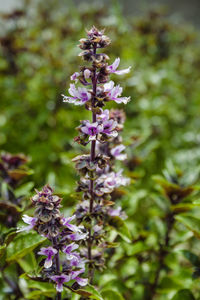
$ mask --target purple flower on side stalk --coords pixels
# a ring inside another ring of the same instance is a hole
[[[122,75],[130,72],[131,67],[125,68],[127,69],[118,70],[117,72],[118,65],[119,67],[120,60],[119,56],[118,58],[116,58],[112,65],[108,66],[106,67],[108,68],[106,68],[109,73],[114,73],[118,75]]]
[[[80,278],[78,275],[85,272],[85,271],[86,270],[82,269],[77,271],[72,271],[71,274],[71,278],[72,280],[76,280],[76,281],[80,286],[84,286],[87,285],[88,281],[88,279],[84,278]]]
[[[58,251],[52,247],[50,246],[46,248],[44,247],[42,247],[38,253],[39,255],[43,255],[48,257],[45,260],[44,267],[46,268],[50,268],[52,265],[52,259],[54,256]]]
[[[127,154],[122,154],[121,152],[125,150],[125,146],[121,144],[122,145],[119,145],[115,147],[112,149],[111,148],[111,152],[112,156],[119,160],[121,160],[121,161],[126,159],[127,158]]]
[[[121,86],[120,88],[120,85],[114,86],[114,82],[112,81],[111,81],[105,84],[104,85],[104,92],[106,92],[109,99],[110,100],[112,100],[119,104],[122,103],[126,104],[130,101],[130,97],[120,97],[122,93],[123,90]]]
[[[28,231],[32,229],[34,229],[32,228],[36,225],[37,219],[38,218],[27,216],[29,215],[24,215],[23,214],[22,219],[27,225],[28,223],[28,226],[24,227],[18,229],[17,232]]]
[[[70,84],[69,93],[72,97],[67,96],[63,95],[63,102],[74,103],[72,104],[78,105],[82,105],[84,104],[91,99],[91,93],[89,93],[87,89],[83,87],[84,88],[79,87],[77,90],[74,84]]]
[[[63,285],[65,282],[69,282],[70,280],[70,276],[68,275],[63,274],[59,275],[55,275],[50,277],[52,281],[53,280],[56,284],[56,289],[58,292],[62,292],[63,290]]]
[[[81,129],[82,132],[90,136],[89,139],[90,140],[95,140],[97,134],[103,131],[103,124],[99,125],[98,122],[92,123],[91,124],[88,120],[83,127]]]

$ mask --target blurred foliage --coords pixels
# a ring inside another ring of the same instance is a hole
[[[62,103],[61,95],[69,85],[70,76],[80,64],[77,45],[79,39],[84,36],[84,30],[92,25],[106,29],[106,34],[112,38],[112,44],[107,53],[112,59],[119,56],[124,66],[132,65],[132,73],[121,80],[125,96],[131,95],[132,100],[126,107],[127,119],[125,125],[124,140],[127,146],[128,158],[125,164],[126,174],[131,177],[133,182],[127,191],[119,190],[117,195],[113,195],[128,214],[127,225],[116,223],[110,237],[111,241],[120,242],[120,246],[107,252],[108,268],[101,274],[96,275],[95,284],[100,287],[99,291],[90,286],[86,289],[92,299],[164,300],[169,299],[180,300],[200,299],[200,259],[199,246],[200,228],[199,173],[200,151],[200,60],[199,33],[188,26],[172,24],[161,11],[153,11],[139,19],[123,16],[119,3],[114,1],[110,8],[98,5],[74,5],[72,1],[34,1],[26,0],[22,10],[16,10],[9,14],[2,14],[0,22],[0,88],[1,92],[0,111],[0,149],[13,153],[23,153],[31,158],[30,167],[35,171],[32,175],[25,177],[19,186],[10,186],[2,175],[1,182],[1,207],[9,204],[14,210],[14,224],[3,224],[0,250],[2,277],[0,284],[0,299],[8,300],[17,299],[51,299],[54,292],[52,285],[28,279],[23,273],[38,272],[34,249],[44,241],[33,235],[19,234],[11,227],[15,227],[22,211],[29,209],[28,194],[34,185],[39,187],[48,182],[64,197],[64,211],[72,210],[77,201],[74,189],[77,178],[71,159],[82,151],[79,145],[74,143],[75,127],[79,125],[79,120],[88,118],[87,111]],[[81,291],[70,296],[71,292],[66,289],[65,299],[80,299]],[[23,197],[22,203],[15,203],[19,197]],[[121,236],[115,235],[118,230]]]

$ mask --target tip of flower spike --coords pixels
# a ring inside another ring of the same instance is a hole
[[[99,30],[93,25],[91,29],[90,30],[86,30],[87,33],[89,37],[94,35],[98,36],[102,36],[104,33],[105,29],[101,30]]]

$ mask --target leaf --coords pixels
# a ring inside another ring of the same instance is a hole
[[[17,198],[18,197],[23,196],[28,194],[34,186],[34,183],[33,182],[30,182],[26,183],[22,185],[15,190],[15,194]]]
[[[180,215],[179,215],[175,217],[176,219],[177,220],[182,223],[189,229],[198,237],[200,238],[200,219],[198,219],[192,216],[184,214]]]
[[[31,170],[13,169],[15,170],[9,170],[8,173],[11,178],[15,180],[19,180],[28,175],[32,175],[33,173],[33,171]]]
[[[26,299],[41,299],[41,296],[50,297],[52,297],[55,293],[55,289],[52,289],[44,291],[38,290],[33,291],[26,295]]]
[[[6,252],[7,246],[8,245],[4,244],[0,246],[0,268],[4,269],[2,268],[4,268],[6,264],[5,259],[6,261]]]
[[[121,237],[123,239],[127,242],[130,243],[131,241],[131,235],[127,226],[125,222],[118,216],[113,216],[115,217],[111,217],[109,221],[109,225],[113,227],[118,233]]]
[[[164,277],[161,281],[160,285],[159,286],[159,290],[161,293],[165,293],[170,291],[179,289],[183,286],[174,278],[172,278],[165,276],[167,277]]]
[[[102,296],[101,295],[92,285],[88,284],[85,289],[87,292],[91,293],[90,299],[91,298],[97,300],[103,300]]]
[[[0,204],[0,209],[1,211],[5,211],[8,214],[16,215],[23,210],[23,209],[16,205],[8,201],[6,202],[1,201]]]
[[[195,205],[191,203],[179,203],[181,204],[173,205],[171,207],[172,211],[177,214],[180,213],[188,212],[189,211],[193,208],[195,207]]]
[[[127,255],[130,256],[132,256],[142,252],[146,251],[150,249],[150,247],[143,242],[139,241],[140,242],[136,242],[130,245],[128,243],[126,247],[125,245]]]
[[[171,197],[175,195],[179,200],[185,198],[191,194],[194,190],[193,186],[183,187],[175,183],[167,181],[166,179],[161,176],[157,175],[153,175],[155,176],[152,176],[153,180],[161,186],[167,197],[168,196],[171,200]]]
[[[190,291],[191,290],[185,289],[181,289],[183,290],[179,290],[172,299],[173,300],[195,300],[194,296],[193,295]]]
[[[68,286],[64,285],[66,287],[71,290],[71,291],[84,297],[88,297],[92,299],[99,300],[104,300],[101,295],[92,285],[88,284],[84,289],[75,290],[72,288]]]
[[[101,293],[103,297],[104,300],[124,300],[123,296],[118,292],[114,290],[110,289],[104,289],[106,290],[102,290]]]
[[[183,250],[181,251],[185,257],[186,258],[190,261],[192,265],[196,266],[200,266],[200,261],[199,257],[195,254],[187,250]]]
[[[21,267],[23,271],[24,269],[24,272],[28,273],[38,269],[38,265],[34,254],[35,253],[31,252],[29,253],[28,253],[25,259],[22,258],[18,260],[18,263]]]
[[[16,237],[14,239],[12,243],[10,243],[7,249],[7,257],[6,261],[9,263],[11,263],[18,260],[23,257],[27,254],[32,251],[39,245],[47,239],[42,237],[41,236],[34,232],[28,232],[30,233],[20,234]]]

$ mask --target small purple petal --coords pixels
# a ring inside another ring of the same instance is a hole
[[[89,69],[85,69],[84,72],[84,76],[86,79],[90,78],[91,74],[91,71]]]
[[[75,279],[80,286],[86,286],[88,283],[88,279],[84,278],[76,277]]]
[[[45,259],[44,267],[46,268],[50,268],[52,265],[52,260],[53,256],[57,253],[57,250],[50,246],[51,247],[44,248],[44,247],[40,249],[41,250],[37,253],[40,255],[44,255],[47,256],[46,261]]]
[[[27,226],[20,228],[17,229],[17,232],[28,231],[32,229],[34,229],[32,228],[36,225],[37,219],[37,218],[27,216],[29,215],[24,215],[23,214],[22,219],[26,224],[29,224],[29,226]]]
[[[71,277],[70,279],[70,276],[63,274],[59,275],[55,275],[50,277],[52,281],[53,280],[57,285],[56,284],[56,289],[58,292],[62,292],[63,290],[63,283],[66,282],[70,281]]]
[[[107,67],[107,71],[110,73],[114,73],[118,75],[122,75],[130,72],[130,69],[131,67],[121,70],[118,70],[117,72],[118,65],[119,67],[120,59],[121,58],[116,58],[112,65],[111,65]]]

